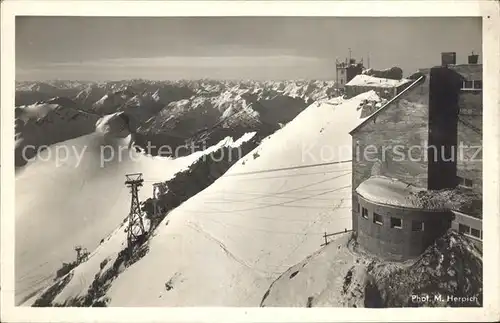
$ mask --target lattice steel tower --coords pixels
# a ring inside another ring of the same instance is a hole
[[[144,181],[142,177],[142,173],[137,173],[135,174],[127,174],[125,183],[131,190],[131,204],[129,216],[128,220],[127,237],[128,246],[131,247],[138,237],[144,234],[145,230],[141,214],[141,211],[138,194],[139,187],[142,187]]]

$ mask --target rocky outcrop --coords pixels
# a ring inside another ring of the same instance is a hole
[[[372,274],[375,278],[380,292],[384,307],[446,307],[478,307],[482,306],[483,281],[482,276],[482,255],[476,247],[462,235],[449,231],[446,235],[439,239],[430,247],[411,265],[388,273],[382,264],[373,269]]]
[[[274,281],[262,299],[261,306],[354,307],[384,308],[393,307],[482,307],[482,256],[479,250],[465,237],[451,230],[433,244],[419,258],[403,262],[392,262],[384,261],[358,248],[356,241],[343,236],[332,241],[326,246],[300,263],[290,268]]]
[[[187,170],[177,173],[174,178],[166,182],[160,183],[160,192],[155,205],[160,209],[159,218],[153,219],[153,205],[155,201],[151,198],[147,200],[143,203],[143,208],[146,212],[153,223],[157,224],[162,221],[169,211],[173,209],[189,199],[209,186],[225,173],[231,166],[257,146],[259,142],[259,138],[253,138],[237,147],[225,146],[207,155],[203,156],[191,165]]]

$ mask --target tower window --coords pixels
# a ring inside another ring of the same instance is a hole
[[[465,178],[461,177],[458,177],[458,181],[459,185],[468,188],[472,188],[473,186],[473,181],[470,179]]]
[[[463,81],[462,88],[463,89],[465,90],[482,89],[482,80],[465,80],[467,81]]]
[[[383,219],[381,215],[376,213],[374,213],[373,223],[374,222],[376,224],[383,225]]]
[[[460,233],[468,235],[470,234],[470,227],[466,225],[462,224],[459,224],[459,231],[458,229],[459,233]]]
[[[398,218],[391,217],[391,228],[395,228],[400,229],[402,228],[402,219]]]
[[[459,224],[459,228],[458,229],[459,233],[461,233],[467,236],[469,236],[481,239],[482,237],[482,231],[478,229],[472,228],[468,226],[463,224]]]
[[[424,231],[424,223],[421,221],[413,220],[412,223],[412,231]]]
[[[469,80],[463,82],[463,88],[468,89],[474,88],[473,87],[473,81],[467,81]]]
[[[366,208],[362,208],[362,217],[366,219],[368,219],[368,210]]]
[[[481,238],[481,231],[477,229],[471,228],[471,235],[478,238]]]

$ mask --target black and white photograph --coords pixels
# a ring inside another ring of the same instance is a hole
[[[490,213],[482,195],[488,192],[489,171],[482,163],[486,159],[483,109],[485,82],[483,34],[484,16],[430,17],[308,16],[187,16],[135,16],[131,16],[17,15],[15,21],[15,95],[11,109],[13,133],[9,150],[14,182],[1,187],[13,196],[12,214],[1,214],[13,220],[13,306],[25,308],[54,307],[162,308],[179,307],[314,308],[491,308],[484,291],[488,278],[483,263],[485,234],[498,236],[498,228],[483,224],[483,219],[499,213]]]

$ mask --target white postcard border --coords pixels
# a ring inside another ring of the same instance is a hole
[[[500,89],[499,82],[500,32],[499,1],[312,1],[124,1],[20,1],[2,1],[1,14],[1,166],[1,280],[1,321],[6,322],[206,322],[264,322],[399,321],[490,321],[500,319],[499,308],[500,300],[499,296],[500,194],[499,184],[500,146]],[[360,17],[383,16],[391,17],[400,16],[414,17],[423,16],[483,16],[483,95],[484,115],[483,124],[484,168],[483,183],[484,213],[483,222],[484,230],[483,249],[484,287],[483,308],[413,308],[391,309],[331,308],[226,308],[208,307],[186,308],[31,308],[14,306],[14,182],[14,109],[8,107],[14,107],[15,51],[15,15],[112,16],[338,16],[356,16]]]

